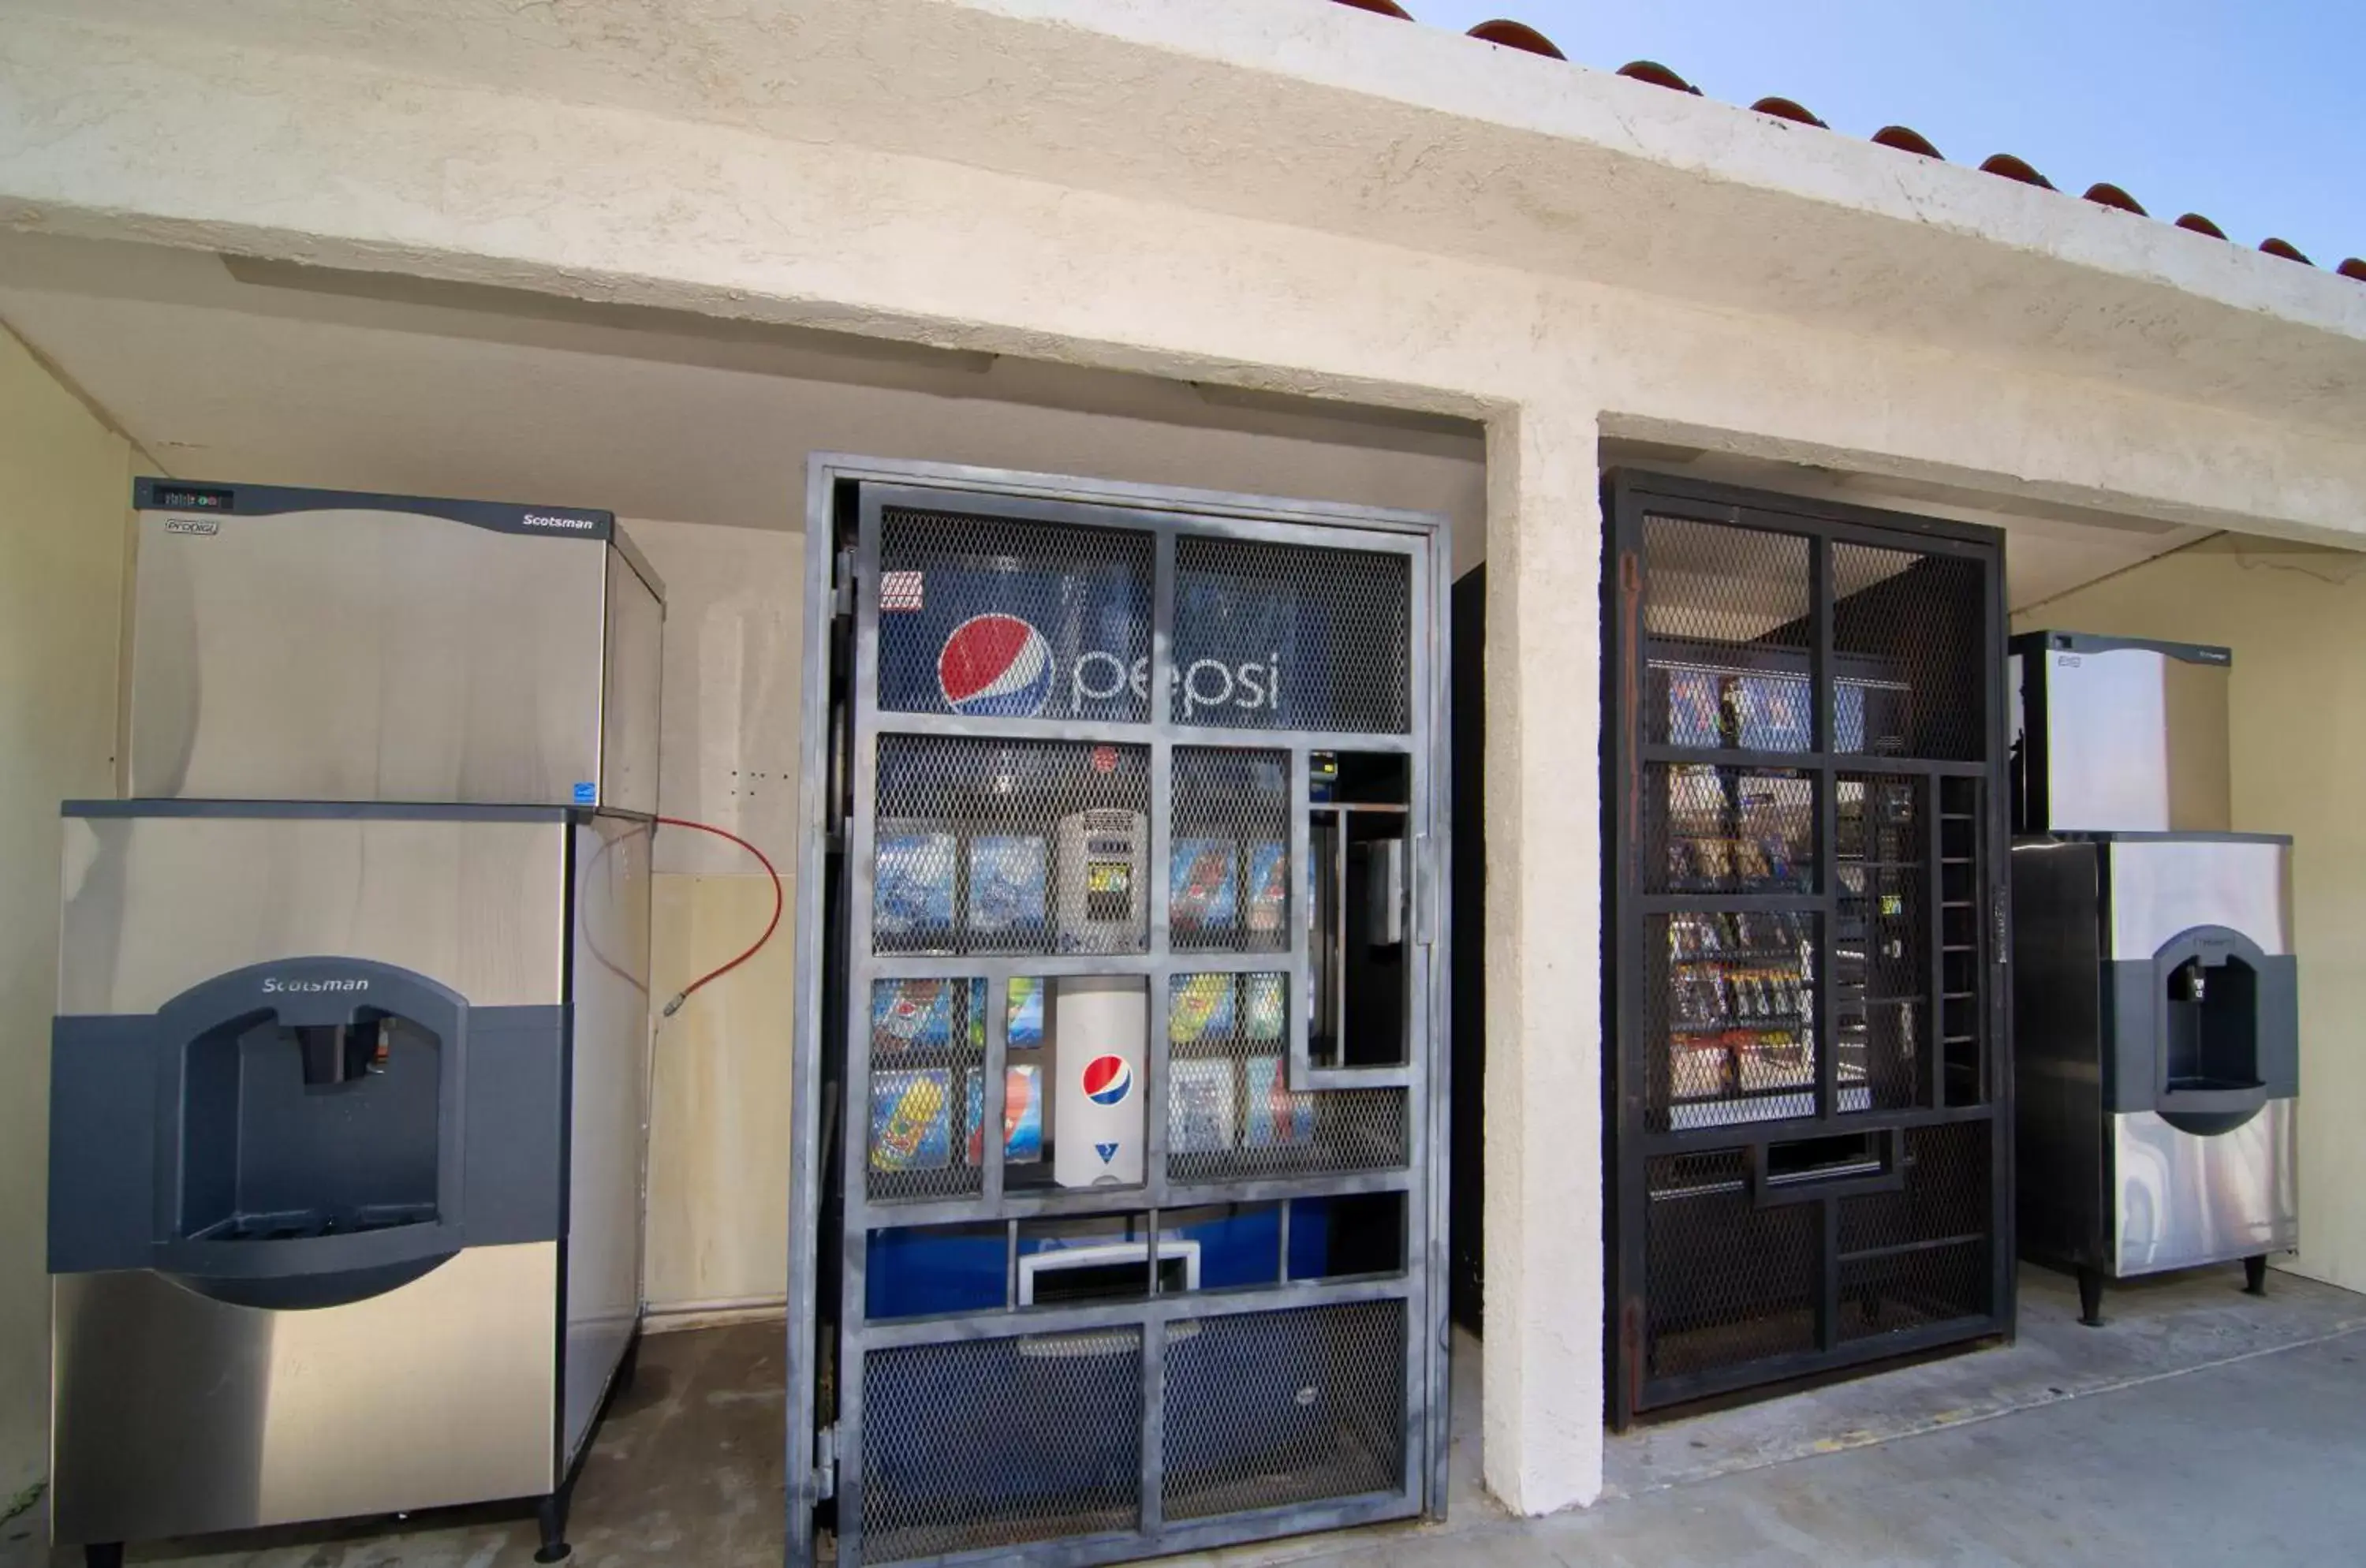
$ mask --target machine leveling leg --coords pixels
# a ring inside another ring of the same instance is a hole
[[[608,1396],[610,1402],[629,1396],[637,1378],[637,1365],[643,1335],[637,1329],[622,1355],[612,1377]]]
[[[571,1472],[558,1489],[540,1499],[537,1509],[541,1543],[535,1555],[535,1562],[546,1564],[559,1562],[570,1556],[571,1549],[565,1537],[574,1476]]]
[[[2244,1259],[2246,1280],[2245,1290],[2247,1293],[2256,1296],[2264,1296],[2268,1261],[2267,1255],[2253,1255]]]
[[[2101,1311],[2104,1280],[2100,1269],[2082,1265],[2077,1271],[2080,1303],[2080,1324],[2089,1326],[2101,1326],[2103,1321]]]
[[[86,1544],[84,1550],[85,1568],[123,1568],[125,1543],[119,1542]]]

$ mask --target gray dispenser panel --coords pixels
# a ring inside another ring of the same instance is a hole
[[[560,1235],[564,1009],[557,1006],[476,1010],[432,979],[366,961],[315,956],[274,962],[206,981],[147,1017],[61,1017],[53,1024],[50,1271],[60,1274],[152,1268],[214,1299],[264,1308],[310,1308],[363,1299],[402,1284],[466,1247],[555,1240]]]

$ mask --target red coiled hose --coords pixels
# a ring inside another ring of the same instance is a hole
[[[771,860],[757,846],[732,831],[703,822],[664,816],[654,818],[659,824],[698,830],[730,841],[754,857],[771,879],[774,903],[769,921],[756,941],[732,959],[695,979],[675,995],[662,1009],[661,1017],[671,1017],[696,991],[744,964],[764,947],[776,932],[785,904],[780,877]]]

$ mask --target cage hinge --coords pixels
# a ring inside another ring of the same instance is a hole
[[[1415,834],[1412,847],[1413,872],[1409,890],[1414,942],[1423,948],[1436,945],[1436,907],[1439,895],[1434,840],[1430,834]]]
[[[838,1427],[834,1423],[819,1427],[816,1434],[815,1461],[816,1476],[816,1501],[826,1501],[835,1497],[838,1463]]]
[[[849,616],[853,613],[855,600],[856,563],[854,549],[839,549],[836,554],[832,587],[832,613],[834,617]]]

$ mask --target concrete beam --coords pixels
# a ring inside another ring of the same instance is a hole
[[[2366,415],[2366,289],[2349,279],[2051,192],[1719,103],[1312,0],[619,0],[523,6],[513,0],[15,0],[11,8],[313,61],[364,64],[386,75],[704,124],[826,148],[867,147],[1116,197],[1360,239],[1428,254],[1995,357],[2003,354],[2278,420],[2353,430]],[[458,182],[515,143],[449,165]]]

